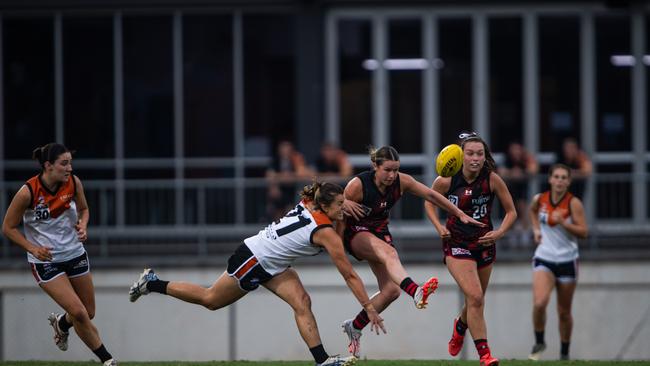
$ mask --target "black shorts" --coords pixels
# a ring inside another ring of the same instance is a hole
[[[245,244],[241,244],[230,257],[228,261],[227,273],[231,277],[235,278],[238,282],[240,288],[245,291],[252,291],[258,288],[259,285],[270,280],[273,276],[263,269],[258,260]]]
[[[377,231],[373,230],[373,229],[366,226],[358,225],[350,225],[345,228],[343,241],[346,251],[356,259],[359,261],[362,261],[362,259],[358,258],[352,250],[351,247],[351,241],[355,235],[361,232],[368,232],[372,234],[378,238],[382,240],[391,246],[394,247],[392,235],[387,228]]]
[[[86,274],[90,271],[87,253],[85,253],[73,259],[67,261],[61,262],[35,263],[30,263],[32,273],[38,284],[49,282],[60,275],[65,274],[70,278],[78,277]]]
[[[454,258],[472,260],[477,263],[477,268],[481,268],[492,264],[496,259],[496,245],[484,246],[479,246],[475,249],[468,249],[468,247],[448,239],[443,239],[443,251],[444,255],[443,259],[443,263],[446,264],[446,257],[450,256]]]
[[[566,262],[552,262],[543,260],[539,258],[533,258],[533,271],[547,271],[552,273],[556,277],[556,282],[561,283],[571,283],[577,281],[578,269],[578,263],[577,259],[572,261]]]

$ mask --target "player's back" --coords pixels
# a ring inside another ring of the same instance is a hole
[[[283,217],[264,228],[256,235],[248,238],[243,241],[259,261],[263,268],[271,274],[279,273],[292,263],[297,258],[316,255],[322,251],[322,247],[317,246],[312,240],[315,232],[326,227],[332,227],[332,222],[325,214],[319,211],[310,211],[303,200],[292,210]]]

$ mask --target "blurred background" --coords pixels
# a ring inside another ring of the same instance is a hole
[[[0,215],[23,182],[38,172],[38,164],[30,159],[32,149],[55,140],[76,151],[72,165],[84,184],[91,215],[87,248],[95,269],[132,271],[146,264],[190,271],[202,266],[221,267],[234,248],[297,200],[296,191],[315,177],[346,183],[351,175],[370,168],[367,146],[393,145],[401,154],[401,169],[429,186],[435,177],[435,154],[463,131],[477,131],[489,144],[518,205],[521,220],[499,244],[499,262],[526,270],[534,249],[525,208],[532,195],[546,189],[546,171],[553,162],[564,161],[575,169],[574,191],[584,202],[591,236],[581,243],[581,257],[587,266],[635,267],[639,274],[626,289],[636,295],[649,294],[650,244],[650,135],[648,106],[650,99],[650,1],[562,1],[214,0],[0,0]],[[415,268],[441,263],[440,239],[424,214],[422,199],[406,196],[392,212],[391,227],[403,262]],[[0,249],[0,265],[5,269],[28,273],[23,251],[4,237]],[[649,326],[631,319],[627,329],[645,329]],[[330,262],[325,255],[307,260],[310,265]],[[5,304],[4,318],[12,319],[11,305]],[[108,293],[116,292],[117,283],[106,283]],[[649,358],[648,350],[640,347],[638,357]],[[640,297],[641,314],[650,300]],[[222,358],[237,358],[231,348]],[[494,219],[497,225],[502,214],[497,208]],[[520,284],[522,297],[530,288]],[[617,350],[600,357],[615,357]]]

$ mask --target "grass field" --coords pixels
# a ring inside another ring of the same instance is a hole
[[[290,361],[284,362],[274,361],[260,362],[240,361],[234,362],[215,361],[211,362],[121,362],[119,366],[310,366],[314,363],[303,361]],[[524,360],[501,360],[500,366],[607,366],[611,365],[618,366],[635,366],[650,365],[650,361],[540,361],[536,362]],[[361,360],[357,362],[357,366],[477,366],[479,361],[433,360],[411,360],[407,361],[399,360]],[[42,361],[7,361],[5,362],[0,362],[0,366],[99,366],[99,362],[76,362]]]

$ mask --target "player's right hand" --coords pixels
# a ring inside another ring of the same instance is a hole
[[[483,227],[488,226],[484,223],[480,222],[476,220],[464,213],[458,218],[463,222],[461,223],[474,225],[479,227]]]
[[[439,231],[438,233],[441,239],[446,239],[450,237],[451,235],[449,231],[446,227],[443,226]]]
[[[36,258],[41,261],[51,261],[52,259],[52,255],[50,251],[50,248],[38,246],[34,246],[30,251],[31,254]]]
[[[384,326],[383,322],[383,318],[381,318],[379,314],[374,308],[375,307],[370,307],[370,309],[366,308],[366,312],[370,321],[371,326],[370,329],[378,334],[379,334],[380,329],[382,330],[385,335],[387,332]]]

